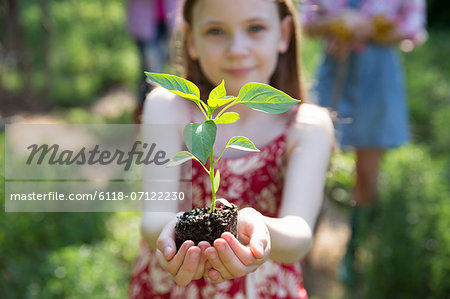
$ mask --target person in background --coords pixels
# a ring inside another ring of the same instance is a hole
[[[357,223],[363,221],[370,222],[377,202],[378,190],[378,178],[380,162],[386,150],[397,147],[407,142],[409,137],[407,101],[402,67],[397,47],[410,52],[415,46],[425,41],[425,0],[306,0],[303,6],[304,17],[303,22],[304,31],[310,36],[325,39],[324,58],[318,73],[315,91],[318,103],[322,106],[330,108],[333,112],[339,143],[343,148],[352,147],[356,153],[356,180],[353,193],[353,198],[356,204],[353,210],[351,221],[352,234],[339,273],[340,279],[350,284],[355,283],[354,257],[357,246]]]
[[[203,241],[196,245],[186,240],[177,252],[174,237],[174,229],[180,207],[175,200],[170,202],[172,210],[164,213],[143,212],[141,229],[144,241],[131,277],[129,293],[130,298],[308,298],[303,286],[301,260],[311,248],[315,223],[322,203],[325,179],[333,142],[333,126],[327,110],[305,102],[300,81],[300,66],[298,40],[299,23],[293,1],[241,0],[186,0],[183,7],[184,37],[185,78],[199,86],[203,101],[213,88],[224,80],[227,94],[237,96],[242,86],[249,82],[267,83],[302,101],[284,114],[266,114],[238,104],[229,109],[240,114],[239,121],[219,127],[213,152],[218,155],[232,136],[241,135],[250,138],[261,151],[257,153],[226,150],[217,165],[221,175],[221,185],[216,195],[238,205],[238,238],[226,232],[212,244]],[[178,125],[178,133],[161,132],[167,145],[175,151],[183,150],[182,130],[185,124],[204,121],[204,117],[193,102],[184,100],[162,88],[156,88],[150,94],[144,106],[143,121],[144,125],[159,124]],[[208,175],[199,163],[193,162],[192,167],[192,202],[194,207],[209,207],[211,196]],[[179,169],[172,168],[172,185],[165,187],[179,191]],[[147,181],[161,179],[157,171],[147,171]]]
[[[128,31],[135,41],[139,51],[141,64],[139,71],[141,80],[139,85],[138,94],[138,104],[135,116],[135,122],[140,123],[143,104],[147,95],[151,91],[151,86],[146,81],[144,71],[162,72],[169,59],[169,44],[170,36],[174,26],[178,0],[128,0],[127,7],[127,25]]]

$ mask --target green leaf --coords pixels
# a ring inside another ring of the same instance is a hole
[[[252,109],[274,114],[284,113],[289,109],[296,103],[301,102],[292,98],[288,95],[283,92],[265,84],[252,82],[244,85],[239,92],[238,99],[236,100],[236,104],[242,104],[246,105]]]
[[[237,137],[232,137],[229,141],[226,147],[227,148],[229,147],[241,150],[248,151],[252,151],[259,152],[260,150],[256,148],[254,144],[248,138],[241,136],[235,136]]]
[[[226,91],[224,83],[224,80],[222,80],[222,82],[216,87],[211,91],[208,98],[211,99],[217,99],[222,98],[226,96]]]
[[[229,103],[236,99],[236,97],[230,96],[224,96],[223,98],[213,99],[208,99],[207,104],[208,102],[208,106],[215,108],[217,108],[224,105]]]
[[[215,191],[214,190],[215,194],[219,188],[220,184],[220,172],[218,168],[214,177],[214,189]]]
[[[197,86],[193,83],[187,80],[177,76],[166,74],[152,73],[148,72],[144,72],[149,79],[151,81],[170,91],[171,92],[198,103],[200,96],[200,92]]]
[[[213,120],[208,120],[203,123],[192,123],[185,126],[183,135],[185,143],[191,153],[196,157],[204,164],[205,164],[212,149],[215,141],[217,131],[217,127]]]
[[[184,151],[182,151],[173,156],[166,166],[167,167],[173,167],[181,164],[185,162],[190,160],[195,159],[194,154],[193,156],[190,152]]]
[[[218,124],[227,124],[236,122],[239,118],[239,114],[235,112],[226,112],[219,117],[219,118],[214,120],[215,123]]]

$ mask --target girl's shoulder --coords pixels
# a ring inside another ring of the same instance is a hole
[[[334,141],[334,129],[331,117],[329,111],[322,107],[312,104],[306,103],[301,105],[300,104],[295,116],[295,120],[288,133],[288,143],[303,144],[306,142],[312,142],[319,141],[319,135],[326,137],[331,147]]]
[[[164,88],[160,87],[157,87],[150,92],[145,101],[143,113],[143,124],[185,124],[189,122],[190,110],[189,101],[178,96]]]
[[[297,111],[296,116],[295,122],[299,124],[307,124],[312,125],[319,126],[328,131],[333,129],[333,125],[329,111],[327,109],[314,104],[306,103],[300,105]]]

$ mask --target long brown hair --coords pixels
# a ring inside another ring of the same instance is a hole
[[[300,29],[297,11],[295,6],[292,0],[273,0],[277,2],[280,18],[281,21],[284,17],[291,16],[293,20],[292,34],[287,51],[279,54],[277,66],[270,80],[270,85],[285,92],[292,97],[304,101],[304,97],[302,85],[300,77]],[[187,47],[186,40],[184,39],[177,45],[183,45],[181,51],[184,77],[198,85],[202,95],[207,95],[214,87],[209,81],[203,73],[197,60],[191,59],[187,51]],[[190,27],[192,27],[192,16],[193,8],[197,0],[183,0],[181,10],[183,21]]]

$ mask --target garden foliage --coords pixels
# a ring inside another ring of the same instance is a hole
[[[130,86],[138,81],[138,67],[139,63],[138,52],[126,30],[126,1],[115,0],[107,1],[94,0],[62,1],[40,1],[23,0],[3,2],[0,12],[1,16],[0,33],[2,37],[0,56],[0,91],[3,96],[12,96],[16,99],[27,97],[26,101],[42,104],[72,106],[90,104],[102,92],[110,86],[124,83]]]
[[[377,217],[372,224],[372,230],[367,231],[367,247],[369,259],[366,263],[365,283],[367,287],[367,298],[445,298],[450,292],[450,246],[450,206],[449,202],[450,194],[448,166],[448,162],[441,159],[433,159],[427,149],[412,145],[388,154],[384,163],[381,184],[381,202]]]

